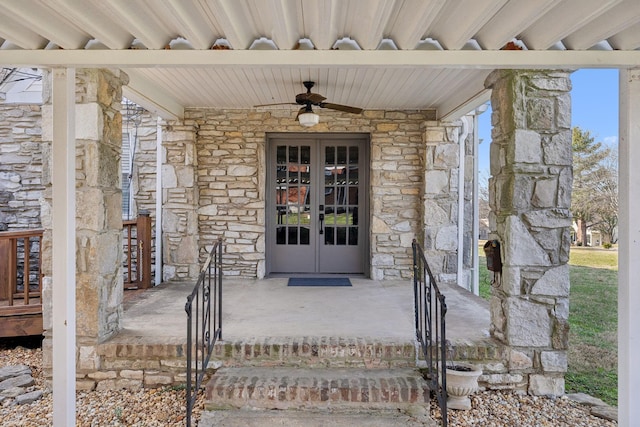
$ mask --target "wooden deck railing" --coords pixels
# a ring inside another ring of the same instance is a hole
[[[41,252],[43,229],[18,231],[0,232],[0,337],[8,337],[26,335],[37,335],[42,333],[42,308],[41,299],[42,283]]]
[[[148,213],[141,213],[136,220],[129,220],[123,221],[123,232],[124,260],[124,285],[125,289],[146,289],[151,287],[151,255],[152,251],[151,236],[151,219]]]

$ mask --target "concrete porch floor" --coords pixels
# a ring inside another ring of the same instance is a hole
[[[413,285],[411,281],[377,281],[360,278],[351,278],[352,287],[287,287],[287,278],[272,278],[260,280],[240,279],[223,279],[223,313],[222,336],[225,341],[285,337],[364,337],[409,342],[414,339]],[[109,342],[166,343],[177,344],[186,343],[186,314],[184,309],[187,296],[193,289],[194,283],[164,283],[151,289],[142,291],[125,291],[123,329]],[[445,296],[448,309],[446,320],[448,341],[457,346],[476,346],[488,342],[490,318],[488,302],[456,286],[443,286],[441,290]]]

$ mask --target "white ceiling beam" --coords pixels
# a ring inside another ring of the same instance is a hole
[[[123,96],[146,109],[146,110],[156,114],[166,120],[177,120],[184,117],[184,107],[172,97],[161,87],[153,83],[138,72],[131,70],[126,71],[129,77],[129,84],[123,87]]]
[[[24,49],[39,49],[44,48],[49,41],[27,28],[19,22],[0,12],[0,21],[3,23],[0,26],[0,37]]]
[[[6,50],[0,50],[0,64],[5,66],[46,68],[63,66],[72,67],[149,68],[161,67],[174,68],[202,67],[206,68],[229,67],[270,67],[274,68],[299,67],[305,68],[332,67],[356,67],[405,68],[416,67],[488,69],[503,68],[523,69],[530,68],[626,68],[640,66],[640,50],[628,51],[564,51],[560,50],[534,51],[409,51],[400,50],[348,51],[331,50],[327,51],[285,50],[269,51],[229,50],[225,51],[207,50]]]
[[[521,38],[529,49],[533,49],[544,50],[549,48],[601,14],[623,0],[566,0],[561,2],[520,33],[519,38]]]
[[[207,23],[193,3],[182,0],[161,0],[157,6],[164,6],[173,20],[178,24],[180,35],[186,39],[197,49],[209,49],[215,41],[216,37],[212,32]]]
[[[266,30],[264,35],[271,38],[280,49],[292,49],[299,40],[304,36],[302,28],[302,15],[301,4],[297,2],[293,3],[287,0],[273,0],[270,2],[258,2],[262,17],[261,22],[267,19],[270,30],[267,34]]]
[[[434,22],[433,27],[429,29],[426,35],[438,40],[444,48],[453,50],[462,48],[483,26],[485,22],[493,16],[508,0],[459,0],[455,2],[447,2],[438,17]]]
[[[110,19],[99,11],[92,3],[85,0],[59,0],[59,3],[55,5],[58,12],[73,19],[73,22],[80,26],[82,30],[111,49],[124,49],[130,47],[134,37],[121,27],[117,21]]]
[[[393,11],[394,3],[389,1],[373,2],[365,0],[354,4],[356,12],[349,14],[351,20],[347,24],[349,28],[353,28],[354,32],[350,36],[356,40],[361,48],[367,50],[376,49],[384,36],[385,27]],[[366,23],[369,25],[362,25]]]
[[[247,22],[247,17],[250,16],[250,11],[245,10],[245,2],[234,0],[216,0],[220,4],[216,11],[217,13],[216,18],[222,29],[225,39],[228,40],[232,47],[237,50],[244,49],[248,49],[252,42],[257,38],[263,35],[253,33],[252,30],[254,27],[253,23]]]
[[[638,23],[638,16],[640,16],[640,1],[636,0],[626,0],[608,10],[594,20],[563,39],[563,44],[569,49],[581,50],[589,48],[634,24]]]
[[[389,21],[385,31],[385,35],[393,39],[399,49],[413,49],[423,37],[426,29],[430,28],[433,22],[444,5],[447,0],[431,0],[427,2],[426,0],[396,0],[402,2],[401,7],[397,7]]]
[[[524,28],[546,13],[557,4],[559,0],[539,0],[535,1],[527,0],[511,0],[506,4],[478,31],[474,37],[483,49],[494,50],[500,49]]]
[[[622,31],[614,36],[608,38],[608,41],[613,48],[619,50],[631,50],[636,48],[640,46],[640,22]]]
[[[491,91],[483,88],[478,90],[474,95],[467,99],[453,99],[456,97],[453,97],[438,108],[438,119],[444,121],[454,121],[467,114],[483,104],[489,101],[491,96]]]
[[[76,49],[83,48],[91,37],[86,33],[77,28],[72,22],[66,19],[57,12],[55,8],[51,8],[49,3],[41,3],[43,7],[35,7],[30,2],[16,1],[8,1],[2,3],[3,10],[7,15],[9,19],[18,22],[23,22],[31,28],[37,28],[38,34],[50,41],[65,49]]]
[[[312,41],[315,47],[320,50],[326,50],[331,49],[338,37],[342,37],[345,35],[339,33],[344,26],[341,21],[344,21],[345,15],[344,10],[347,3],[334,0],[302,0],[303,22],[303,28],[307,35]]]
[[[132,35],[136,38],[149,49],[162,49],[172,40],[175,34],[167,34],[165,30],[165,24],[158,19],[154,12],[154,8],[150,8],[142,2],[138,1],[123,0],[97,1],[93,0],[93,4],[115,22],[121,22],[124,27],[131,29]]]

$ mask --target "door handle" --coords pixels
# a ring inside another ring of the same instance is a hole
[[[323,233],[323,224],[325,216],[324,213],[320,213],[319,216],[319,226],[320,224],[319,230],[319,234],[322,235]]]

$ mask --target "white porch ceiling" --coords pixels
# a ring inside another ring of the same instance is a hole
[[[440,117],[451,117],[470,110],[488,98],[482,82],[493,68],[521,68],[640,67],[640,0],[128,0],[23,0],[0,2],[0,64],[7,67],[104,66],[122,67],[132,78],[125,95],[166,117],[180,116],[186,107],[250,108],[258,104],[292,101],[303,90],[302,80],[314,80],[317,84],[313,91],[323,94],[329,102],[358,106],[367,109],[435,109]],[[526,50],[517,52],[499,51],[508,43],[514,41]],[[316,49],[312,51],[298,50],[300,40],[308,40]],[[356,43],[360,50],[345,52],[345,37]],[[210,49],[215,44],[228,44],[232,51]]]

